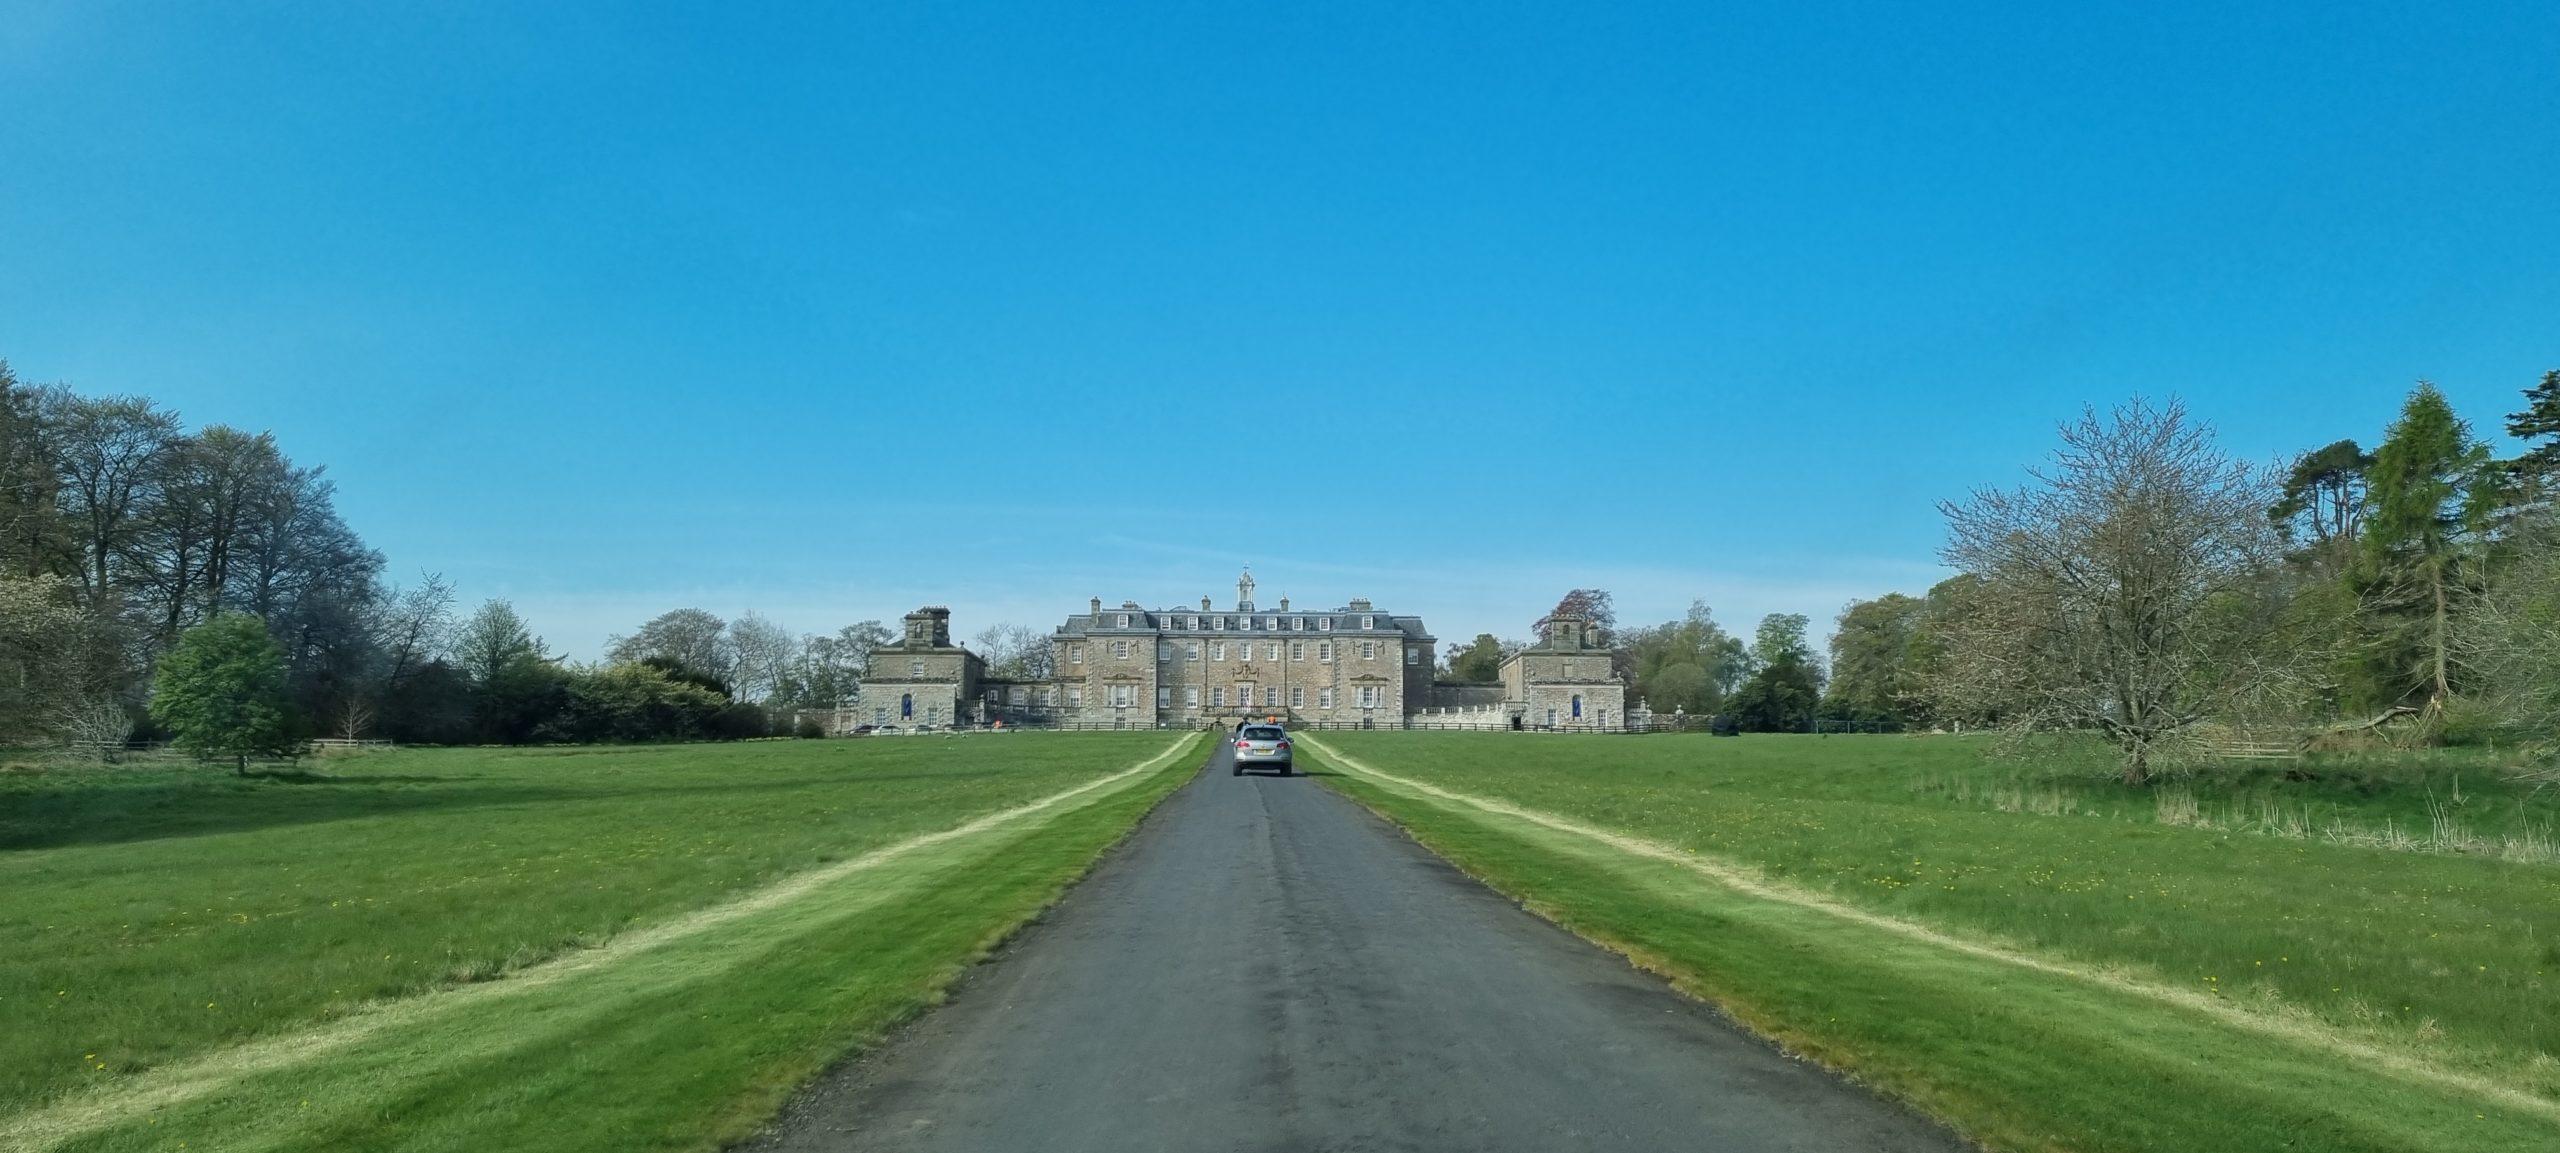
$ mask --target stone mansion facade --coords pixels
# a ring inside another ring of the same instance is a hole
[[[1612,670],[1609,651],[1585,622],[1567,616],[1549,621],[1543,637],[1502,665],[1500,685],[1435,685],[1436,641],[1419,618],[1380,610],[1363,598],[1326,610],[1257,605],[1250,573],[1241,577],[1234,607],[1143,608],[1132,600],[1109,608],[1097,597],[1049,636],[1051,677],[1031,682],[992,677],[983,658],[952,641],[949,609],[929,606],[907,615],[901,641],[874,651],[855,706],[838,716],[839,729],[857,725],[1052,724],[1120,728],[1225,727],[1243,719],[1275,717],[1288,724],[1384,728],[1425,727],[1614,730],[1626,727],[1624,687]]]

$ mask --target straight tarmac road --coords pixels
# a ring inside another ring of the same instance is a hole
[[[1391,826],[1307,778],[1233,777],[1224,743],[1205,767],[1043,920],[962,984],[951,1001],[870,1057],[833,1072],[803,1095],[755,1148],[785,1153],[832,1151],[1491,1150],[1935,1151],[1967,1147],[1924,1119],[1774,1050],[1614,956],[1541,921],[1437,859]]]

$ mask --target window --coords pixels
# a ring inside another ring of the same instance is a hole
[[[1035,703],[1038,707],[1047,708],[1052,704],[1053,694],[1051,689],[1043,687],[1035,691]]]
[[[910,661],[910,679],[923,679],[925,672],[925,662],[920,659]]]
[[[1304,661],[1304,642],[1291,642],[1289,646],[1289,660],[1295,662]]]
[[[1361,707],[1366,708],[1376,707],[1381,703],[1379,689],[1375,686],[1361,686],[1358,690],[1358,702]]]
[[[1367,631],[1376,628],[1374,616],[1362,616],[1360,628]]]
[[[1124,660],[1128,658],[1130,650],[1128,641],[1114,641],[1112,648],[1114,658]]]
[[[1281,622],[1279,617],[1271,617],[1266,619],[1265,627],[1273,631],[1278,631],[1281,627]]]
[[[1066,702],[1069,708],[1081,707],[1081,687],[1069,687],[1066,691]]]
[[[1196,628],[1196,617],[1185,616],[1178,619],[1179,625],[1182,629],[1189,630]]]
[[[1202,656],[1202,648],[1198,642],[1187,643],[1185,652],[1187,660],[1194,661],[1200,660]]]
[[[1077,664],[1083,663],[1083,649],[1080,644],[1068,645],[1069,662]]]
[[[1377,643],[1373,641],[1361,641],[1360,644],[1362,660],[1376,660]]]
[[[1215,642],[1210,645],[1210,660],[1220,662],[1226,661],[1226,646],[1224,642]]]
[[[1270,661],[1277,661],[1281,659],[1281,645],[1275,642],[1265,645],[1265,658]]]
[[[1332,630],[1334,622],[1334,618],[1329,617],[1319,618],[1319,631],[1324,631],[1328,632]]]
[[[1319,662],[1331,662],[1333,658],[1333,644],[1329,642],[1319,642],[1317,649]]]
[[[1334,690],[1330,688],[1319,689],[1318,702],[1319,709],[1329,710],[1334,707]]]
[[[1158,708],[1165,708],[1170,707],[1172,690],[1168,687],[1159,687],[1157,691],[1157,698],[1156,703]]]
[[[1253,688],[1252,684],[1237,684],[1234,699],[1239,707],[1251,707],[1254,699]]]
[[[1547,726],[1552,727],[1556,723],[1557,711],[1553,708],[1549,708],[1545,710],[1545,721]]]
[[[1110,704],[1115,707],[1129,707],[1133,702],[1133,690],[1131,685],[1114,685],[1109,687],[1109,694]]]
[[[874,708],[874,725],[886,724],[888,719],[888,709],[884,706]]]
[[[1266,687],[1264,691],[1265,706],[1269,708],[1276,708],[1280,706],[1280,690],[1276,687]]]
[[[1305,704],[1305,689],[1301,686],[1293,686],[1289,692],[1289,703],[1291,708],[1302,708]]]
[[[1200,702],[1200,689],[1196,686],[1186,686],[1184,690],[1184,705],[1189,706],[1197,706]]]
[[[1305,631],[1306,620],[1302,617],[1292,617],[1290,620],[1290,626],[1291,631]]]
[[[1173,659],[1173,647],[1170,642],[1160,641],[1158,645],[1158,661],[1167,663]]]
[[[1116,627],[1123,628],[1128,628],[1131,624],[1131,618],[1129,614],[1122,613],[1116,615]]]
[[[1211,706],[1216,707],[1224,707],[1226,700],[1224,687],[1212,687],[1211,692]]]
[[[1405,653],[1405,663],[1409,666],[1419,666],[1420,649],[1408,649]]]
[[[1226,628],[1226,617],[1214,617],[1212,620],[1212,629],[1222,631]]]

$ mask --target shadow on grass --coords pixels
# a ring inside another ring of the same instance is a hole
[[[849,779],[816,775],[757,781],[708,780],[689,783],[569,787],[529,783],[489,783],[491,776],[335,775],[296,770],[255,772],[244,778],[224,768],[220,773],[170,774],[144,780],[93,777],[34,787],[0,788],[0,852],[111,844],[230,833],[370,817],[533,805],[610,804],[647,798],[697,795],[731,797],[842,787]],[[868,773],[857,780],[864,784],[919,780],[966,781],[968,774],[945,772]]]

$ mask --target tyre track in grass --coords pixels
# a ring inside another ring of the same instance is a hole
[[[1861,908],[1794,886],[1769,880],[1751,868],[1561,816],[1383,771],[1341,752],[1309,734],[1295,738],[1329,762],[1385,788],[1444,807],[1463,808],[1605,847],[1612,852],[1677,867],[1751,898],[1800,908],[1968,957],[2096,987],[2184,1010],[2247,1032],[2321,1051],[2390,1078],[2450,1090],[2508,1109],[2560,1123],[2560,1103],[2475,1074],[2445,1068],[2405,1054],[2370,1045],[2336,1029],[2312,1021],[2267,1015],[2220,999],[2118,973],[2080,966],[1956,935],[1926,925]]]
[[[0,1149],[34,1151],[50,1149],[148,1114],[196,1101],[253,1078],[303,1068],[378,1040],[396,1044],[401,1033],[433,1031],[466,1016],[511,1008],[509,1003],[574,980],[611,981],[678,946],[699,941],[723,929],[749,929],[769,914],[787,914],[825,898],[845,881],[895,864],[924,862],[938,854],[960,854],[977,838],[1012,832],[1021,821],[1044,814],[1054,818],[1112,796],[1172,764],[1199,745],[1195,735],[1184,737],[1145,762],[1031,801],[985,814],[946,829],[911,837],[829,865],[791,875],[747,894],[619,935],[600,945],[488,981],[375,1004],[313,1028],[256,1040],[146,1071],[108,1090],[74,1096],[0,1121]],[[837,893],[823,912],[831,920],[890,900],[902,890],[888,885],[856,893]],[[627,990],[632,996],[701,975],[695,970],[670,973],[657,981],[635,972]],[[460,1047],[439,1053],[436,1064],[448,1064],[471,1055]],[[770,927],[767,935],[788,935],[788,923]],[[596,1009],[610,1011],[610,999]]]

